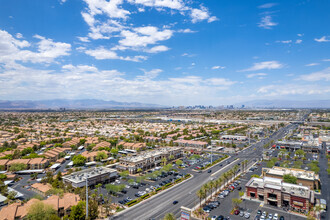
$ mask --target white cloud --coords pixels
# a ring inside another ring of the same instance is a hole
[[[315,81],[319,81],[321,80],[326,81],[330,81],[330,67],[327,68],[321,71],[315,72],[310,74],[302,75],[297,79],[299,80],[310,81],[314,82]]]
[[[145,74],[141,76],[137,76],[137,79],[144,80],[150,80],[156,78],[159,74],[160,73],[164,71],[160,69],[153,69],[149,71],[147,71],[143,69],[141,69],[144,73]]]
[[[16,36],[16,38],[20,39],[24,37],[23,36],[21,33],[17,33]]]
[[[276,5],[278,4],[276,3],[268,3],[258,6],[258,8],[263,9],[267,9],[275,6]]]
[[[310,95],[322,95],[326,94],[330,92],[330,88],[328,87],[319,86],[315,85],[308,85],[288,84],[282,84],[278,85],[271,85],[263,86],[256,91],[267,96],[273,97],[278,96],[299,95],[305,95],[303,96]]]
[[[253,66],[247,69],[241,71],[256,71],[266,69],[270,70],[273,69],[279,69],[283,68],[283,64],[282,64],[277,61],[263,61],[265,62],[254,63]]]
[[[116,52],[111,50],[108,50],[102,47],[101,47],[93,50],[86,50],[85,52],[86,54],[91,56],[98,60],[112,59],[116,59],[128,61],[140,62],[147,59],[147,57],[143,56],[135,56],[131,57],[127,56],[128,57],[118,56]]]
[[[184,8],[184,4],[182,0],[127,0],[132,4],[138,4],[149,7],[154,7],[159,8],[166,7],[172,9],[180,10]]]
[[[197,55],[195,54],[183,53],[181,56],[186,57],[193,57]]]
[[[121,32],[121,36],[124,38],[118,41],[121,47],[135,49],[142,48],[146,48],[149,44],[155,44],[159,42],[160,41],[162,41],[170,39],[173,35],[173,31],[168,29],[163,30],[159,30],[157,27],[151,26],[145,26],[147,27],[142,27],[134,28],[133,31],[125,30]]]
[[[158,45],[160,46],[156,46],[146,50],[146,52],[151,53],[156,53],[168,51],[170,48],[167,47],[163,45]]]
[[[215,21],[219,20],[216,16],[212,16],[208,19],[208,23],[211,23]]]
[[[89,42],[91,41],[87,38],[89,37],[77,37],[80,41],[85,42]]]
[[[255,73],[253,74],[249,74],[245,77],[250,78],[252,78],[258,76],[262,76],[260,77],[268,75],[265,73]]]
[[[297,34],[297,36],[302,37],[304,35],[302,34]]]
[[[302,43],[303,40],[299,39],[297,39],[295,43],[298,44]]]
[[[318,39],[318,38],[313,39],[318,42],[330,42],[330,39],[328,39],[328,36],[322,36],[322,37]]]
[[[195,33],[198,31],[194,31],[188,28],[186,29],[180,29],[176,32],[181,33]]]
[[[309,67],[312,66],[316,66],[321,64],[318,63],[312,63],[304,65]]]
[[[258,28],[259,27],[266,29],[271,29],[273,27],[278,25],[279,24],[272,21],[272,17],[270,15],[266,15],[268,16],[265,16],[261,18],[261,22],[258,24]]]
[[[292,40],[284,40],[282,41],[275,41],[278,43],[282,43],[287,44],[292,43]]]
[[[214,16],[211,17],[207,8],[202,6],[200,7],[202,8],[198,9],[197,8],[191,9],[191,13],[190,15],[192,19],[192,23],[195,23],[200,22],[204,20],[208,20],[209,23],[214,21],[219,20]]]
[[[322,61],[326,62],[330,62],[330,59],[323,59]]]
[[[218,69],[225,69],[225,67],[223,66],[213,66],[212,68],[213,70]]]
[[[161,69],[154,69],[146,72],[144,76],[131,79],[126,79],[124,73],[114,69],[106,70],[99,70],[95,66],[66,64],[59,71],[49,70],[44,70],[22,67],[15,69],[2,71],[0,75],[0,82],[4,82],[0,88],[0,99],[12,99],[16,97],[20,97],[20,99],[46,99],[65,98],[69,99],[86,98],[94,98],[105,97],[101,99],[123,101],[179,105],[190,104],[197,104],[201,102],[210,103],[218,98],[236,82],[222,78],[209,78],[194,76],[179,77],[160,80],[155,79],[161,73]]]
[[[67,56],[71,50],[71,45],[66,43],[59,42],[55,42],[51,39],[46,38],[38,35],[36,35],[33,37],[39,40],[35,45],[37,46],[37,51],[28,50],[21,48],[26,48],[31,46],[31,44],[25,40],[21,41],[16,39],[6,31],[0,30],[0,63],[12,63],[16,61],[28,62],[37,63],[49,63],[53,62],[57,58],[63,56]]]

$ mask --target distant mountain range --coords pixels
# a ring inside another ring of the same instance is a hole
[[[254,108],[330,108],[330,100],[311,100],[301,101],[281,100],[252,100],[254,101],[250,101],[239,103],[234,105],[235,107],[239,107],[243,105],[245,105],[245,107]]]
[[[153,104],[149,104],[134,102],[127,102],[107,101],[95,99],[82,99],[78,100],[60,99],[55,99],[53,100],[37,100],[39,101],[23,100],[12,101],[4,100],[0,100],[0,109],[54,109],[56,110],[61,108],[72,109],[131,109],[160,108],[164,108],[164,106]]]

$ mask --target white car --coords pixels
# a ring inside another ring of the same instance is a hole
[[[212,216],[211,220],[216,220],[217,218],[217,216]]]
[[[243,216],[247,219],[251,218],[250,217],[250,215],[251,214],[247,213]]]
[[[125,185],[125,188],[129,189],[131,187],[129,185]]]
[[[273,220],[278,220],[278,213],[275,213],[273,217]]]

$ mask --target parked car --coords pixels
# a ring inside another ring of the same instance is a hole
[[[224,218],[224,216],[220,215],[219,215],[216,220],[223,220]]]
[[[234,211],[234,213],[235,215],[239,215],[240,213],[240,211],[238,209]]]
[[[250,217],[250,213],[245,213],[244,217],[247,219],[251,218]]]
[[[203,211],[209,213],[212,209],[208,206],[204,206],[203,209]]]
[[[211,220],[216,220],[217,218],[217,216],[212,216]]]

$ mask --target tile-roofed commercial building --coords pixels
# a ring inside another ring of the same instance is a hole
[[[271,205],[279,207],[284,207],[292,209],[301,212],[307,213],[311,207],[315,202],[315,198],[314,191],[309,189],[309,187],[299,185],[295,184],[286,183],[279,179],[275,178],[268,177],[258,178],[253,177],[248,181],[246,185],[246,196],[252,199],[256,199],[263,202],[268,205]]]
[[[309,187],[311,190],[318,189],[319,189],[320,185],[320,182],[319,175],[312,171],[309,171],[301,169],[291,168],[278,167],[275,167],[271,168],[262,168],[262,175],[267,177],[271,177],[275,178],[282,179],[284,175],[289,174],[295,176],[297,179],[297,184],[301,184],[301,185]]]
[[[108,183],[115,180],[117,176],[118,175],[116,170],[110,168],[102,167],[95,167],[91,168],[72,173],[69,175],[63,176],[63,182],[66,183],[72,184],[73,188],[82,187],[86,185],[86,179],[88,180],[88,184],[89,186],[98,184],[99,183]]]
[[[117,167],[118,170],[127,170],[132,174],[136,173],[139,168],[143,170],[145,170],[158,166],[161,162],[163,158],[166,158],[168,162],[172,159],[171,155],[173,155],[173,159],[176,159],[182,157],[182,153],[183,153],[182,149],[178,147],[168,147],[164,148],[160,148],[156,150],[141,153],[135,156],[129,156],[121,158],[120,159],[119,165]]]

